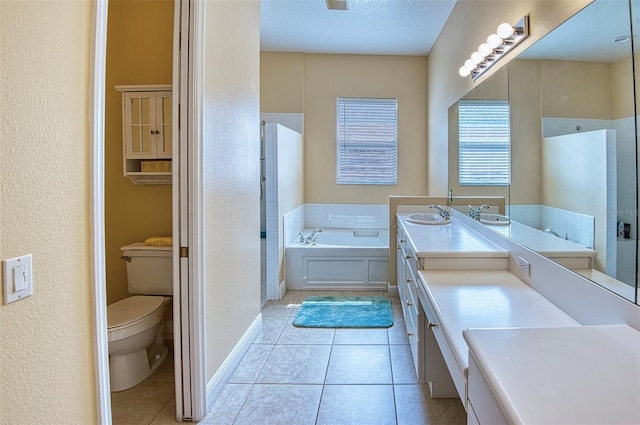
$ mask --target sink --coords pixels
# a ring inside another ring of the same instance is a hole
[[[505,226],[510,224],[510,218],[506,216],[499,214],[480,214],[480,222],[484,224],[491,225],[505,225]]]
[[[406,221],[410,223],[428,225],[445,225],[451,223],[451,219],[444,219],[437,213],[415,213],[417,214],[412,214],[407,217]]]

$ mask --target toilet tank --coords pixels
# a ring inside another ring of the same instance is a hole
[[[148,295],[173,295],[172,266],[172,246],[148,246],[141,242],[137,242],[121,247],[123,257],[126,265],[128,292],[133,295],[137,294]]]

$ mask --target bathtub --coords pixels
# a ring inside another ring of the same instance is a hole
[[[388,258],[389,254],[388,241],[388,230],[342,229],[323,229],[322,233],[316,233],[317,243],[308,244],[300,241],[299,235],[285,246],[285,279],[287,289],[304,290],[386,290],[388,283]],[[313,229],[305,229],[300,233],[305,237],[311,233]]]

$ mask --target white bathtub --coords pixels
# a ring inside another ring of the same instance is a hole
[[[285,246],[285,276],[287,289],[304,290],[324,289],[337,290],[386,290],[388,282],[388,258],[389,254],[387,230],[344,229],[323,229],[322,233],[316,233],[317,242],[313,244],[308,244],[299,241],[300,235]],[[311,233],[312,229],[305,229],[301,234],[305,237]]]

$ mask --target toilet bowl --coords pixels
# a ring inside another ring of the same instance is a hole
[[[168,349],[164,344],[163,326],[162,319],[170,298],[161,296],[134,295],[107,306],[108,343],[110,378],[111,391],[123,391],[136,385],[147,378],[163,363],[167,356]]]

